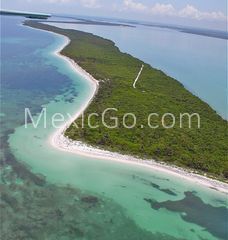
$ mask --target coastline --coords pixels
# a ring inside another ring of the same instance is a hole
[[[87,145],[79,141],[73,141],[64,136],[65,131],[72,123],[71,119],[69,121],[63,124],[54,134],[50,136],[49,143],[55,148],[59,150],[93,158],[98,159],[103,159],[120,162],[124,164],[132,164],[140,166],[165,173],[175,175],[181,179],[185,179],[204,186],[221,192],[227,194],[228,192],[228,184],[207,177],[179,167],[173,166],[163,163],[159,163],[153,160],[145,160],[136,158],[132,156],[124,155],[117,153],[111,152],[90,146]],[[54,51],[55,56],[65,59],[75,72],[91,83],[91,86],[94,85],[92,90],[88,99],[80,109],[74,114],[73,118],[76,119],[84,112],[93,99],[97,92],[99,87],[99,82],[91,75],[79,66],[75,61],[64,55],[60,52],[70,43],[70,39],[66,36],[48,31],[54,34],[60,35],[60,36],[65,38],[66,40],[63,45],[58,49]]]

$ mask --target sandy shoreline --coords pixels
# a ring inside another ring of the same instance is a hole
[[[209,178],[181,168],[168,165],[164,163],[159,163],[153,160],[145,160],[136,158],[132,156],[129,156],[103,150],[89,146],[79,141],[75,141],[71,140],[64,136],[65,130],[71,125],[72,121],[70,120],[65,123],[51,136],[49,141],[51,145],[59,150],[93,158],[98,159],[103,159],[121,162],[121,163],[126,164],[132,164],[144,167],[153,171],[158,171],[169,174],[174,175],[181,179],[186,179],[194,183],[210,188],[220,191],[220,192],[228,194],[228,184]],[[80,75],[85,79],[90,82],[93,88],[88,99],[78,111],[74,114],[73,119],[77,119],[85,110],[89,105],[93,99],[99,87],[99,82],[92,76],[83,69],[75,62],[71,59],[61,54],[62,49],[63,49],[70,43],[70,39],[65,36],[61,35],[61,37],[65,37],[66,40],[62,46],[54,52],[55,55],[64,59],[72,68],[76,73]]]

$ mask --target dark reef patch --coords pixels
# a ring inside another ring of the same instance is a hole
[[[138,179],[144,183],[144,184],[149,185],[158,190],[165,193],[173,196],[177,196],[177,194],[171,190],[169,189],[164,189],[159,186],[159,185],[152,182],[144,178],[138,177],[140,176],[133,175],[133,179]]]
[[[144,200],[150,204],[152,209],[159,210],[160,208],[164,208],[168,210],[173,212],[177,212],[181,213],[181,218],[186,221],[200,225],[213,235],[216,237],[223,239],[227,239],[228,235],[227,225],[228,217],[228,209],[225,207],[215,207],[209,204],[205,204],[198,196],[191,192],[185,192],[185,196],[182,200],[172,201],[170,200],[162,202],[158,202],[152,199],[144,198]]]

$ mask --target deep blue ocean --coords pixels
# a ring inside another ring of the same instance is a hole
[[[34,114],[40,111],[43,104],[47,103],[57,95],[61,93],[72,84],[71,80],[65,75],[59,73],[53,65],[47,63],[47,59],[41,54],[40,50],[46,48],[55,42],[57,42],[56,38],[50,34],[46,34],[46,36],[41,38],[39,31],[35,31],[32,29],[23,27],[22,22],[25,18],[17,17],[1,17],[1,131],[7,132],[24,123],[24,111],[25,107],[29,107],[32,113]]]

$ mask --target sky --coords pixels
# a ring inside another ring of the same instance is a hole
[[[151,22],[174,24],[200,27],[227,30],[227,0],[1,0],[1,8],[4,9],[50,13],[81,15],[121,18],[135,20],[141,20]]]

